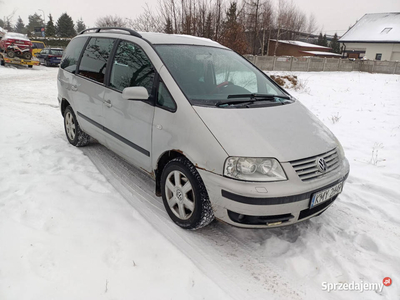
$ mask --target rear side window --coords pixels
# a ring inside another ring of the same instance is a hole
[[[33,42],[32,43],[34,48],[41,49],[43,49],[44,48],[44,44],[43,43]]]
[[[112,68],[110,82],[110,86],[115,89],[121,91],[126,87],[141,86],[145,87],[150,95],[151,94],[154,80],[155,72],[151,64],[149,59],[141,48],[131,42],[122,41],[118,46]]]
[[[81,38],[76,38],[71,41],[68,46],[65,52],[64,51],[64,55],[60,64],[61,68],[69,72],[74,73],[75,73],[77,64],[78,61],[83,48],[87,40],[86,36]]]
[[[107,63],[114,45],[115,40],[107,38],[91,38],[84,52],[80,63],[79,68],[78,74],[103,84],[106,72]]]

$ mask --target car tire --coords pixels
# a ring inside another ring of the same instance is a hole
[[[32,54],[29,52],[24,52],[22,56],[23,58],[27,60],[31,60],[32,58]]]
[[[8,50],[6,53],[9,58],[14,58],[15,56],[15,52],[12,50]]]
[[[163,202],[166,210],[171,219],[179,226],[186,229],[196,230],[208,225],[214,220],[214,215],[207,191],[203,182],[199,174],[194,166],[189,160],[184,157],[179,157],[170,161],[163,170],[161,177],[161,189]]]
[[[48,67],[49,67],[49,65],[48,60],[44,60],[45,66]]]
[[[64,125],[66,136],[70,144],[75,145],[73,146],[79,147],[86,146],[90,141],[90,135],[87,134],[81,130],[79,125],[75,114],[71,106],[69,106],[65,109],[64,116]]]

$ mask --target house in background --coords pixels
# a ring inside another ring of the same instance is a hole
[[[338,40],[343,46],[344,56],[350,58],[365,58],[373,60],[383,60],[400,61],[400,12],[393,13],[380,13],[366,14]]]
[[[299,41],[287,40],[278,40],[270,39],[268,47],[268,56],[290,56],[297,57],[308,56],[325,57],[329,58],[336,57],[341,57],[341,55],[336,53],[331,52],[332,48],[317,45]]]

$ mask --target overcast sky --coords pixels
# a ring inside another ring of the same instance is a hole
[[[98,18],[109,14],[114,15],[118,15],[125,18],[133,18],[141,13],[147,2],[151,8],[156,8],[158,0],[111,0],[107,1],[103,0],[71,0],[67,1],[47,0],[0,0],[0,18],[12,14],[15,10],[15,15],[13,20],[14,24],[20,15],[26,26],[28,22],[28,16],[36,13],[43,15],[42,9],[46,16],[46,23],[48,20],[48,15],[51,13],[55,22],[63,12],[67,12],[75,22],[81,17],[87,26],[94,26],[95,22]],[[307,15],[313,13],[316,18],[318,29],[328,34],[334,34],[336,31],[340,36],[352,25],[366,13],[387,12],[400,12],[400,0],[362,0],[294,0],[293,2]],[[271,0],[275,3],[279,0]]]

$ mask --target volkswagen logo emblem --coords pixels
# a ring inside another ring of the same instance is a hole
[[[325,158],[318,157],[316,160],[316,164],[318,169],[321,173],[325,173],[327,170],[327,165],[324,159]]]

